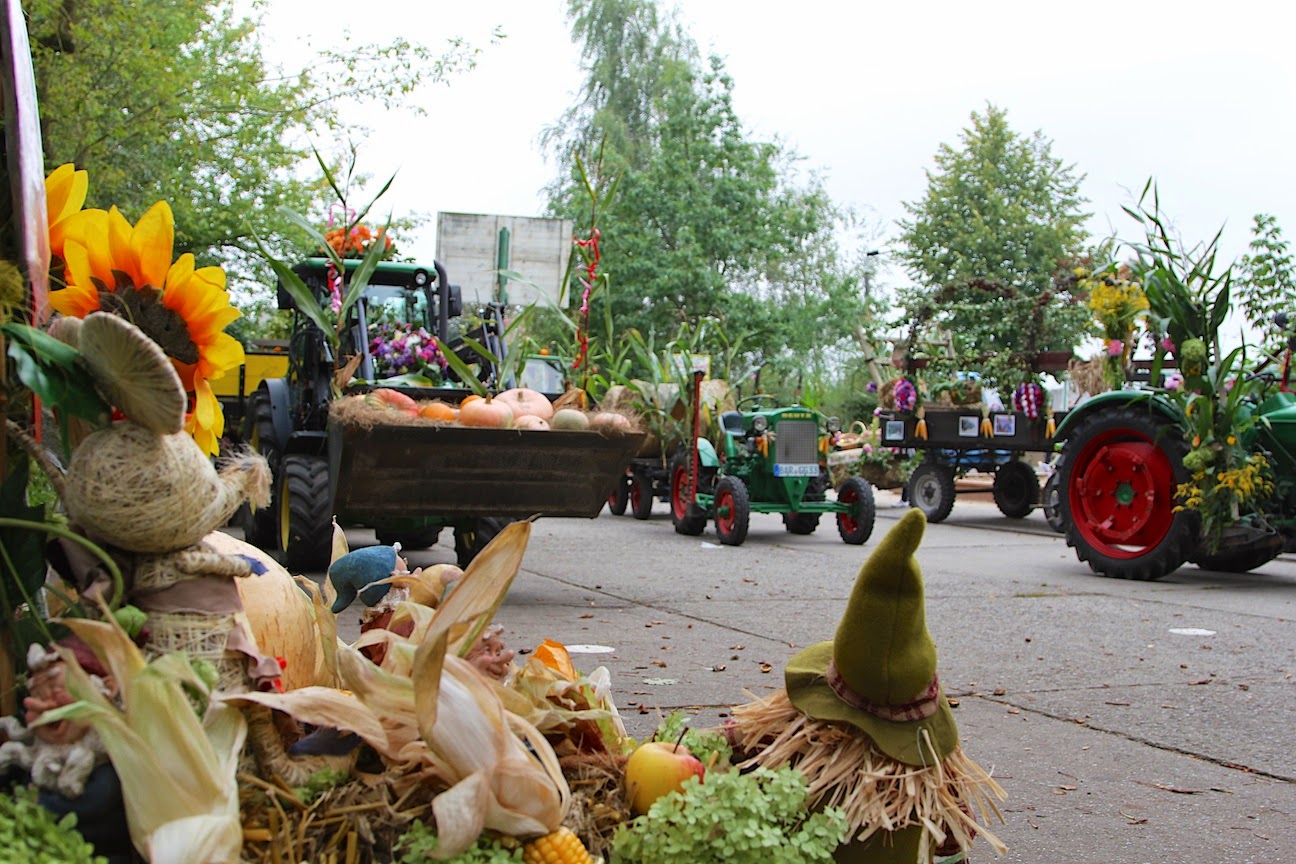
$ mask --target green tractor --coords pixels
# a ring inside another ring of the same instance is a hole
[[[692,448],[681,450],[672,460],[669,473],[672,519],[677,533],[693,536],[701,534],[712,517],[721,544],[739,546],[746,540],[751,513],[781,513],[787,532],[808,536],[815,531],[823,514],[835,514],[839,533],[844,542],[856,545],[866,543],[874,528],[875,506],[872,486],[859,477],[848,477],[836,491],[836,501],[828,500],[827,491],[832,488],[826,464],[829,437],[839,429],[839,422],[805,406],[777,407],[771,397],[760,395],[740,400],[736,410],[720,414],[720,449],[694,431]],[[702,373],[695,373],[692,429],[697,430],[700,411],[698,396]]]

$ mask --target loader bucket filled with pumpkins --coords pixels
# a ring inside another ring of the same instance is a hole
[[[514,388],[490,397],[469,396],[456,406],[443,401],[419,401],[395,389],[379,389],[337,400],[331,407],[328,431],[330,470],[335,512],[340,520],[370,523],[416,511],[452,517],[500,516],[522,518],[538,515],[594,518],[645,438],[633,418],[623,413],[583,411],[575,407],[556,407],[542,393],[524,388]],[[376,475],[387,479],[380,485],[365,481]]]

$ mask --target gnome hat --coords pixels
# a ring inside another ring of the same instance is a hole
[[[959,743],[954,717],[937,681],[935,646],[926,627],[922,575],[914,555],[923,536],[926,520],[921,510],[912,509],[890,530],[862,567],[833,640],[809,646],[788,661],[785,672],[785,685],[792,704],[809,717],[851,724],[868,734],[882,752],[903,763],[916,766],[931,765],[947,756]]]

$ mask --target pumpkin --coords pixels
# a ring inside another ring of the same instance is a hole
[[[512,409],[515,416],[532,415],[548,421],[553,417],[554,409],[547,397],[537,391],[523,387],[519,387],[506,390],[494,397],[496,401],[504,402]]]
[[[601,412],[594,415],[590,420],[590,428],[607,431],[630,432],[634,431],[633,423],[625,415],[613,412]]]
[[[487,400],[479,398],[471,401],[467,400],[461,404],[458,419],[461,425],[475,427],[507,428],[513,423],[513,412],[507,404],[494,400]]]
[[[562,408],[555,412],[550,424],[553,429],[564,430],[587,430],[590,426],[589,416],[582,411],[571,408]]]
[[[425,418],[439,421],[450,422],[456,420],[459,413],[457,409],[443,402],[437,401],[431,401],[422,404],[419,409],[419,416]]]
[[[364,397],[364,401],[367,406],[380,409],[395,410],[415,417],[419,411],[417,403],[410,397],[393,389],[385,388],[378,388],[367,393]]]
[[[523,415],[516,418],[513,425],[518,429],[525,429],[542,431],[551,429],[550,423],[543,418],[533,415]]]

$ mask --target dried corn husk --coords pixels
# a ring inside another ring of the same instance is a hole
[[[181,655],[166,655],[146,664],[143,655],[111,618],[104,622],[70,618],[63,621],[103,659],[119,686],[125,711],[119,709],[103,695],[67,649],[58,649],[67,663],[67,690],[80,701],[46,713],[39,722],[46,723],[66,719],[89,723],[97,731],[120,778],[130,834],[135,847],[152,864],[232,864],[239,861],[242,843],[235,772],[247,729],[241,712],[217,701],[210,704],[200,722],[181,684],[207,696],[207,686]]]

